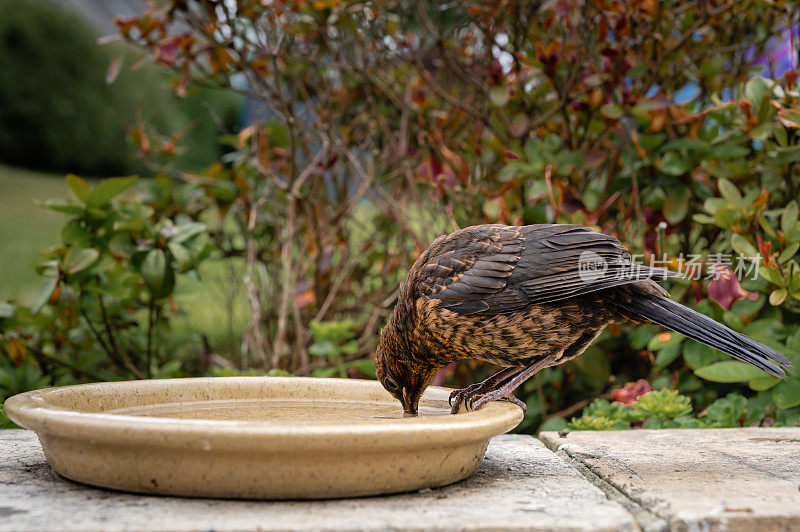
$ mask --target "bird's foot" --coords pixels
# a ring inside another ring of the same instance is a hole
[[[465,388],[453,391],[450,395],[449,402],[451,406],[451,414],[457,414],[460,408],[462,401],[468,410],[472,408],[472,403],[476,397],[488,394],[498,390],[498,386],[510,379],[523,370],[517,367],[509,367],[503,369],[490,377],[481,382],[473,384]],[[502,389],[508,390],[509,395],[519,384],[519,383],[509,388],[508,384],[504,384]],[[515,398],[509,400],[518,404]]]
[[[525,413],[527,408],[526,404],[514,396],[512,392],[505,392],[502,390],[495,390],[483,383],[476,383],[465,388],[453,391],[450,395],[451,414],[457,414],[460,408],[462,401],[467,410],[477,410],[485,404],[491,401],[498,400],[506,400],[519,406]]]
[[[526,413],[527,409],[527,405],[522,401],[514,396],[513,392],[500,389],[479,395],[481,396],[471,398],[468,408],[472,410],[477,410],[489,402],[499,400],[505,400],[517,405]]]
[[[451,406],[451,414],[457,414],[463,401],[468,410],[472,397],[488,392],[487,387],[485,382],[480,382],[468,386],[462,389],[454,390],[449,397],[449,403]]]

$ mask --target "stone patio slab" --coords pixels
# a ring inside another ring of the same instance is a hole
[[[573,460],[590,477],[596,475],[598,484],[613,498],[614,490],[657,517],[668,520],[670,530],[703,531],[714,530],[739,531],[800,530],[800,428],[748,428],[743,429],[687,430],[649,430],[598,432],[571,432],[564,437],[556,433],[544,433],[540,436],[550,449]]]
[[[48,466],[34,433],[22,430],[0,430],[0,531],[106,531],[129,530],[189,531],[198,530],[232,531],[237,530],[573,530],[587,531],[638,530],[639,526],[631,513],[620,503],[610,499],[564,459],[551,452],[540,442],[528,436],[501,436],[492,440],[484,460],[475,475],[466,481],[442,488],[394,496],[326,501],[282,502],[236,501],[146,496],[116,492],[77,484],[60,477]]]

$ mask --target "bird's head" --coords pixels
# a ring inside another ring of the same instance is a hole
[[[376,375],[386,390],[401,402],[405,415],[417,415],[419,402],[423,393],[435,376],[438,368],[422,364],[410,353],[405,346],[392,340],[392,334],[384,330],[381,335],[381,340],[376,351],[375,365]]]

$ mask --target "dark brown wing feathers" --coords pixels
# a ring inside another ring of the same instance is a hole
[[[416,295],[441,300],[443,308],[462,314],[495,314],[513,312],[531,304],[552,302],[636,281],[634,277],[619,274],[636,271],[640,277],[660,279],[671,275],[668,271],[633,264],[623,245],[613,237],[595,232],[587,227],[575,225],[538,225],[515,227],[496,225],[486,225],[467,228],[437,239],[415,265],[409,277]],[[579,262],[584,252],[591,252],[605,261],[608,267],[602,276],[588,280],[580,275]]]

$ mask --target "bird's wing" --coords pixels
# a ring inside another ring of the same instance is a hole
[[[440,300],[443,308],[462,314],[494,314],[514,311],[532,304],[549,303],[620,285],[647,279],[660,279],[676,275],[666,270],[633,263],[623,245],[616,239],[582,226],[557,224],[517,227],[497,225],[474,226],[437,239],[415,267],[414,283],[419,295]]]
[[[415,297],[424,296],[440,299],[444,308],[463,314],[473,314],[491,309],[490,299],[498,306],[497,298],[504,299],[504,306],[509,309],[525,307],[523,294],[515,294],[507,291],[508,281],[525,249],[520,227],[487,225],[466,228],[438,238],[415,264],[410,276],[414,281]]]

